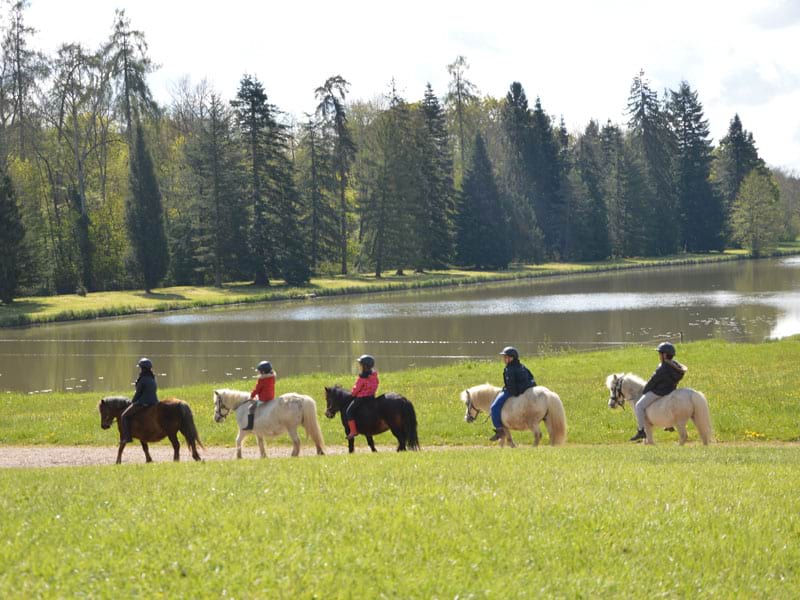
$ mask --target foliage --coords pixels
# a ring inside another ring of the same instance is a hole
[[[25,232],[12,183],[8,175],[2,174],[0,181],[0,301],[7,304],[11,303],[16,295],[22,266],[21,257]]]
[[[760,257],[769,251],[779,239],[782,225],[781,221],[782,217],[779,205],[779,193],[776,183],[770,174],[759,168],[755,168],[746,176],[741,185],[732,211],[732,228],[734,239],[738,241],[756,257]]]

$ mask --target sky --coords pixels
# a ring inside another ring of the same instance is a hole
[[[449,77],[446,67],[462,54],[470,65],[466,75],[485,96],[504,97],[512,81],[521,82],[531,103],[538,95],[545,110],[557,119],[563,117],[570,131],[581,131],[591,119],[626,123],[625,108],[632,80],[642,69],[654,90],[677,89],[683,79],[698,93],[716,145],[737,112],[768,164],[800,172],[800,0],[594,0],[486,0],[368,1],[252,0],[31,0],[25,22],[36,30],[31,46],[51,54],[64,42],[79,42],[94,50],[111,35],[115,8],[125,9],[133,28],[145,32],[151,59],[161,67],[148,77],[151,89],[159,103],[168,104],[177,83],[185,77],[195,84],[205,79],[224,97],[233,98],[243,73],[254,75],[262,82],[272,104],[301,120],[315,108],[314,90],[330,76],[340,74],[351,83],[349,99],[369,100],[387,93],[392,78],[407,101],[420,100],[427,82],[440,97],[446,93]]]

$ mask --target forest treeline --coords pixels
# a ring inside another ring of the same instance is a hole
[[[239,280],[267,286],[275,278],[302,285],[314,274],[419,270],[449,267],[504,268],[512,261],[575,260],[712,251],[738,244],[759,255],[780,239],[795,239],[800,229],[800,181],[796,175],[766,166],[738,115],[732,115],[726,135],[714,145],[698,93],[687,82],[658,94],[642,71],[634,76],[627,96],[626,123],[590,121],[581,131],[570,131],[538,97],[531,103],[522,84],[514,81],[501,99],[481,94],[469,78],[468,62],[460,55],[448,67],[448,90],[423,89],[419,98],[403,98],[392,79],[383,98],[366,101],[349,97],[349,81],[336,73],[311,91],[318,107],[298,120],[271,104],[266,87],[254,74],[243,74],[237,90],[217,91],[208,81],[176,83],[167,106],[155,103],[146,78],[155,69],[143,31],[135,30],[123,11],[117,11],[106,44],[92,49],[66,42],[50,57],[35,50],[36,32],[24,22],[28,0],[9,1],[3,26],[0,74],[0,300],[8,302],[20,294],[53,294],[177,285],[217,285]]]

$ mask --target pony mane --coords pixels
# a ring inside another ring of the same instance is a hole
[[[646,383],[646,381],[637,375],[633,373],[627,373],[623,375],[626,379],[632,381],[641,386],[644,386]]]
[[[640,377],[633,373],[611,373],[606,379],[605,384],[608,390],[612,390],[613,383],[612,382],[615,378],[618,380],[623,378],[643,387],[646,382]]]
[[[482,398],[486,395],[491,396],[492,399],[496,397],[498,388],[488,383],[477,385],[461,391],[461,401],[465,404],[467,404],[467,397],[468,393],[472,397]]]
[[[98,409],[101,404],[109,405],[113,409],[118,409],[124,406],[126,407],[130,405],[131,401],[129,398],[121,396],[108,396],[101,399],[98,404]]]

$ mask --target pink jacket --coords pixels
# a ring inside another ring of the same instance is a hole
[[[378,373],[373,369],[367,378],[359,375],[351,391],[352,396],[357,398],[364,397],[374,396],[377,390],[379,383]]]

